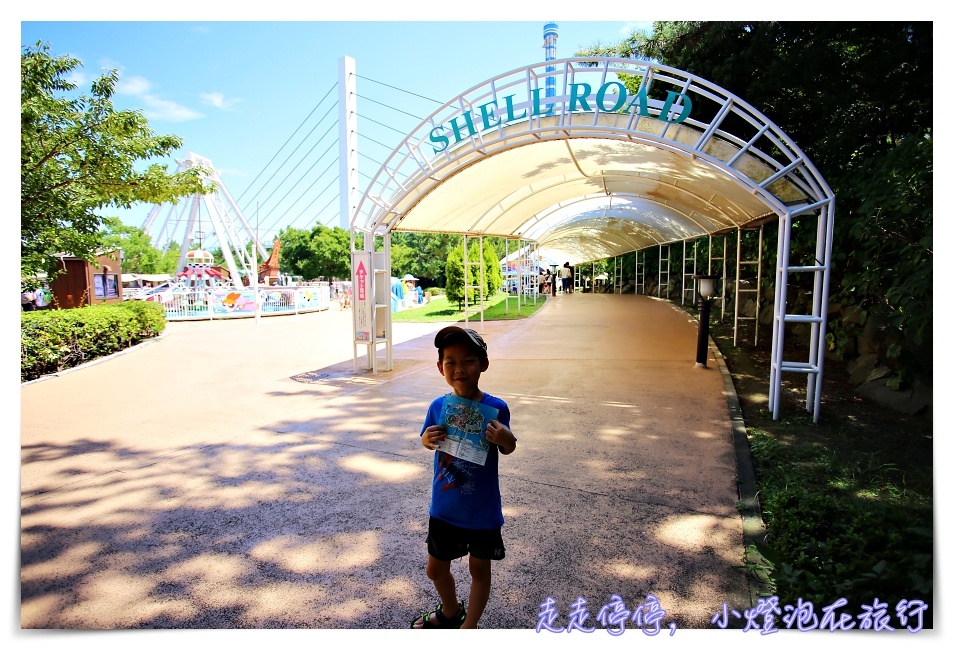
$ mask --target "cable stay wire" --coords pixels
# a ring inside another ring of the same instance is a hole
[[[333,108],[337,105],[333,103],[319,121],[305,136],[288,155],[278,168],[276,169],[265,183],[250,200],[250,202],[256,198],[268,185],[273,180],[275,176],[284,166],[304,143],[311,134],[320,126],[324,119]],[[246,209],[249,207],[246,204]]]
[[[385,165],[378,161],[367,154],[360,151],[358,153],[359,159],[364,159],[369,161],[373,163],[378,167],[382,167]]]
[[[302,201],[317,183],[321,181],[334,164],[334,160],[316,177],[280,215],[272,217],[291,194],[322,160],[337,142],[333,142],[287,190],[275,206],[265,214],[266,233],[279,232],[283,229],[281,223],[293,208]],[[245,195],[266,172],[337,87],[336,82],[326,93],[235,202],[241,200]],[[267,179],[249,200],[247,206],[266,190],[279,173],[325,120],[336,105],[336,100]],[[270,201],[301,165],[326,137],[338,120],[334,122],[288,172],[259,205]],[[358,75],[359,78],[441,106],[444,102],[373,79]],[[386,108],[394,113],[406,115],[419,123],[424,120],[420,116],[375,99],[358,94],[358,98]],[[325,194],[338,178],[336,173],[333,179],[309,202],[298,216],[287,227],[293,227],[308,213],[308,209]],[[404,136],[408,132],[359,113],[357,117]],[[393,151],[396,145],[388,145],[368,136],[359,134],[361,139]],[[329,202],[316,213],[315,221],[339,196],[336,192]],[[360,157],[368,160],[378,168],[384,167],[382,163],[359,151]],[[373,181],[367,174],[359,172],[366,180]]]
[[[366,120],[384,127],[389,129],[403,136],[407,135],[406,131],[399,129],[393,127],[389,125],[378,121],[372,118],[362,115],[359,112],[358,117],[362,120]],[[365,137],[360,134],[358,135],[361,137]]]
[[[397,108],[376,100],[357,94],[357,97],[392,110],[409,116],[421,122],[425,119],[418,116],[403,110]],[[362,116],[358,113],[359,118]]]
[[[303,209],[301,213],[292,222],[289,227],[293,227],[306,213],[309,207],[313,204],[340,178],[337,174],[325,187],[322,191],[317,194]],[[332,196],[331,200],[325,207],[338,198],[338,193]],[[320,214],[320,211],[314,214]]]
[[[336,81],[320,101],[315,106],[301,123],[289,137],[286,141],[273,156],[271,160],[266,164],[258,174],[235,201],[237,205],[244,195],[254,184],[277,157],[294,136],[302,127],[320,106],[329,95],[338,86]]]
[[[380,146],[385,148],[389,153],[394,151],[395,147],[392,145],[388,145],[380,142],[368,136],[359,136],[364,140],[374,143]]]
[[[336,195],[316,213],[315,221],[318,221],[318,218],[324,211],[327,208],[334,202],[338,195]],[[321,222],[327,226],[330,219],[340,215],[340,211],[336,211],[332,213],[331,218],[327,221]]]
[[[326,220],[322,222],[323,225],[330,228],[334,228],[335,226],[330,225],[332,221],[336,218],[340,216],[340,211],[335,211],[337,212],[332,213],[330,217]],[[317,222],[317,216],[316,219]]]
[[[286,175],[270,194],[262,203],[266,203],[291,176],[292,173],[306,160],[308,156],[325,138],[335,124],[333,124],[310,149],[305,154]],[[281,204],[304,177],[310,169],[301,175],[298,179],[286,192],[274,207],[270,208],[265,218],[268,219],[274,211],[278,209]],[[329,150],[337,144],[337,140],[333,140],[330,144],[312,165],[311,169],[326,155]]]
[[[296,204],[304,198],[307,193],[318,181],[322,179],[326,172],[337,162],[337,158],[333,158],[326,168],[305,188],[295,201],[290,204],[288,208],[275,221],[280,222]],[[331,148],[330,146],[296,182],[296,185],[306,178],[307,175],[325,156]],[[332,143],[333,146],[338,143]]]
[[[409,91],[366,77],[360,75],[356,75],[357,78],[375,83],[418,97],[435,103],[443,106],[444,102]]]

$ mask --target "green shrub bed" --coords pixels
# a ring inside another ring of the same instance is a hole
[[[159,336],[166,327],[165,310],[160,304],[142,301],[128,301],[123,303],[105,304],[74,309],[33,311],[21,313],[21,383],[70,368],[100,357],[104,357],[149,339]]]

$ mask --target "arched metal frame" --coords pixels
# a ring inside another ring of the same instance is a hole
[[[781,372],[806,373],[808,380],[806,407],[818,420],[831,255],[834,197],[823,177],[789,137],[757,110],[728,91],[687,72],[648,62],[614,58],[569,58],[517,68],[472,87],[432,113],[398,145],[372,179],[355,207],[349,206],[352,239],[381,236],[388,240],[392,230],[423,231],[522,238],[535,244],[541,252],[556,251],[575,264],[748,228],[776,219],[779,223],[775,307],[769,399],[774,418],[779,416]],[[794,266],[789,260],[792,220],[809,214],[817,217],[815,259]],[[789,314],[786,307],[788,276],[795,271],[814,273],[813,305],[810,314]],[[809,357],[804,363],[783,360],[785,324],[808,324],[812,330]],[[639,81],[634,93],[620,82],[624,75]],[[547,82],[560,90],[552,98],[545,95]]]

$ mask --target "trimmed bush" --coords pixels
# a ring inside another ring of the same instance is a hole
[[[160,304],[142,301],[129,301],[121,303],[98,305],[74,309],[21,312],[21,381],[27,381],[76,366],[93,359],[109,355],[159,335],[166,327],[165,310]]]

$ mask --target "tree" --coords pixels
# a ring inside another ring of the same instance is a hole
[[[395,232],[391,234],[392,269],[395,276],[400,277],[408,273],[418,278],[422,287],[446,285],[445,264],[450,250],[458,244],[460,239],[458,235],[431,233],[417,233]]]
[[[310,232],[289,227],[284,230],[278,235],[282,242],[280,253],[280,261],[283,271],[309,279],[321,277],[347,278],[350,274],[350,236],[347,231],[337,226],[330,228],[318,223]]]
[[[464,299],[464,280],[463,247],[462,244],[451,249],[446,259],[445,270],[446,277],[445,292],[446,297],[449,302],[457,302],[460,310]]]
[[[898,340],[919,348],[920,372],[929,375],[932,318],[933,194],[931,190],[933,150],[933,24],[929,22],[854,21],[850,22],[656,22],[651,33],[635,32],[621,42],[607,47],[595,46],[577,54],[617,55],[652,60],[700,75],[745,99],[785,131],[816,165],[837,197],[830,299],[855,321],[876,321],[891,342],[881,355],[890,359],[903,357]],[[814,258],[814,224],[799,219],[793,223],[792,259]],[[852,355],[852,321],[833,320],[828,343],[842,356]],[[790,286],[810,291],[811,274],[790,275]]]
[[[487,296],[492,296],[503,286],[503,276],[498,256],[493,243],[490,239],[485,239],[483,243],[483,260],[485,287],[485,292]]]
[[[163,252],[152,246],[150,236],[141,228],[126,225],[117,217],[103,217],[103,224],[105,229],[102,235],[102,246],[107,249],[113,249],[118,248],[122,250],[122,273],[160,273],[159,268],[162,262]]]
[[[21,55],[21,274],[30,275],[43,271],[53,274],[58,273],[55,254],[65,252],[90,261],[102,243],[100,229],[104,218],[97,212],[104,207],[129,207],[139,201],[154,203],[173,202],[182,196],[211,191],[211,187],[202,183],[201,169],[197,167],[178,173],[169,174],[163,164],[153,164],[138,172],[135,166],[152,158],[166,156],[181,146],[182,139],[173,135],[156,135],[140,111],[116,111],[111,100],[119,78],[117,70],[107,72],[92,83],[89,95],[75,93],[77,86],[65,78],[82,63],[69,56],[51,57],[48,43],[23,48]]]

